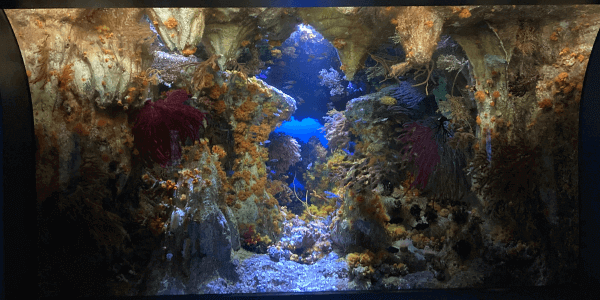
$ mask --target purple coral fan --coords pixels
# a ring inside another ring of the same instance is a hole
[[[418,173],[410,188],[415,187],[418,183],[423,189],[426,185],[429,177],[440,162],[440,157],[438,153],[438,147],[433,135],[433,129],[417,122],[406,124],[404,126],[403,132],[399,138],[399,141],[405,144],[402,149],[403,160],[413,161],[418,169]]]
[[[132,129],[135,144],[142,157],[148,158],[164,167],[172,160],[178,160],[181,156],[181,148],[179,141],[185,142],[186,139],[199,140],[199,129],[203,124],[205,113],[183,103],[190,97],[185,90],[180,89],[168,93],[166,99],[161,99],[154,102],[150,100],[146,101],[144,106],[140,111],[135,124]]]

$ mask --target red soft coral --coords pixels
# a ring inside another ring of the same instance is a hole
[[[411,189],[419,184],[423,189],[427,184],[429,177],[441,160],[438,151],[438,147],[436,142],[433,138],[433,129],[425,125],[422,125],[417,122],[412,122],[414,123],[405,124],[403,129],[404,131],[399,138],[399,141],[405,144],[402,149],[401,152],[403,159],[409,161],[413,161],[418,169],[418,175],[409,188]]]
[[[164,167],[172,160],[178,160],[181,156],[181,148],[179,141],[185,142],[186,139],[199,140],[199,130],[205,118],[205,114],[198,110],[190,106],[183,104],[189,97],[185,90],[176,90],[167,94],[167,98],[155,101],[148,100],[140,111],[135,124],[132,130],[135,140],[135,145],[142,156],[148,158]]]

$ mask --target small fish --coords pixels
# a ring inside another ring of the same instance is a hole
[[[284,87],[282,88],[284,89],[289,89],[293,88],[293,85],[288,85]]]
[[[271,159],[270,162],[278,162],[278,159]]]
[[[259,77],[263,79],[267,79],[267,76],[266,75],[261,73],[259,76]]]
[[[319,57],[315,59],[320,60],[327,58],[325,57]]]
[[[312,166],[312,162],[310,163],[309,164],[307,168],[307,170],[311,170],[310,169]]]
[[[267,140],[263,143],[266,144],[267,144],[271,142],[270,140]]]
[[[312,59],[316,58],[315,57],[315,55],[312,55],[312,54],[308,56]]]
[[[291,85],[296,84],[296,81],[292,80],[288,81],[286,81],[285,84]]]

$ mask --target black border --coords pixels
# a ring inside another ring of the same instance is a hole
[[[2,102],[0,113],[2,120],[0,147],[3,159],[0,165],[0,172],[3,182],[0,204],[3,204],[0,247],[2,252],[0,298],[36,296],[37,286],[37,265],[35,209],[35,149],[33,129],[33,111],[24,65],[16,40],[4,11],[0,11],[0,95]],[[538,299],[578,299],[591,298],[599,281],[600,276],[599,259],[600,222],[597,218],[600,211],[600,160],[598,148],[600,137],[600,81],[600,40],[596,39],[586,72],[580,107],[579,158],[580,230],[580,286],[546,287],[532,287],[496,289],[415,290],[394,292],[322,293],[257,295],[193,295],[189,298],[242,298],[251,299],[283,297],[290,299],[320,298],[327,299],[353,298],[360,299],[430,298],[441,299],[470,298],[481,299]],[[392,1],[376,0],[366,1],[354,0],[348,1],[330,0],[326,1],[306,0],[258,0],[194,1],[132,0],[110,1],[76,0],[60,1],[38,0],[16,1],[1,1],[0,8],[103,7],[180,7],[184,6],[227,7],[251,6],[256,7],[361,6],[416,5],[461,5],[588,4],[600,4],[600,0],[588,1],[440,1],[426,0]]]

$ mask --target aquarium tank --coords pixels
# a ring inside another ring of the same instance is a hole
[[[573,283],[579,255],[578,160],[579,105],[588,60],[600,26],[600,7],[591,5],[535,6],[497,6],[216,8],[6,9],[28,76],[35,123],[39,296],[135,296],[200,294],[277,293],[543,286]]]

